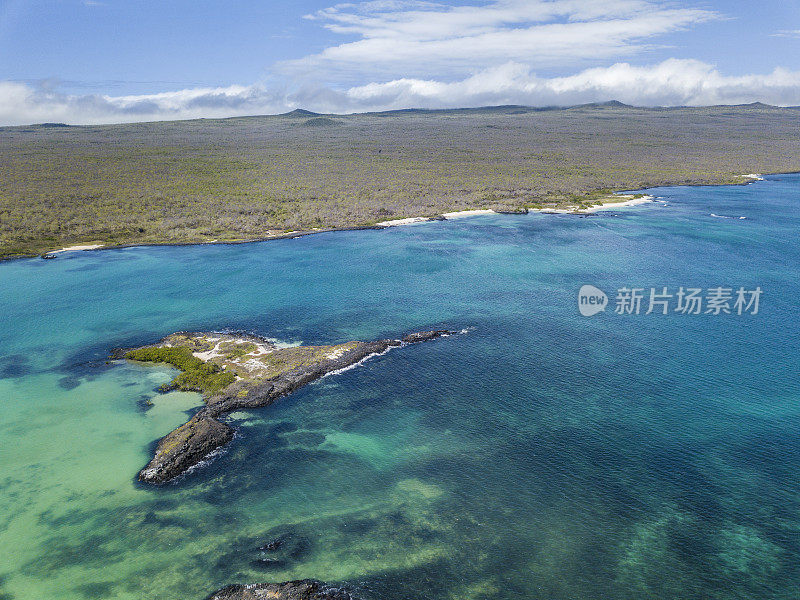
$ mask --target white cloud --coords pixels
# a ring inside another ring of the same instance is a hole
[[[445,107],[450,106],[473,106],[495,104],[566,105],[614,100],[636,105],[655,106],[735,104],[759,101],[781,105],[800,105],[800,73],[778,69],[767,75],[724,76],[712,66],[699,61],[670,59],[654,66],[640,67],[620,63],[607,67],[587,69],[573,76],[554,78],[539,78],[524,65],[512,63],[489,69],[461,81],[449,83],[427,80],[403,79],[381,84],[372,84],[348,89],[348,97],[394,108],[409,106]]]
[[[339,4],[308,16],[338,34],[355,36],[359,39],[327,48],[317,54],[283,63],[282,70],[295,74],[299,72],[322,73],[330,79],[356,73],[439,76],[450,74],[465,74],[513,60],[542,68],[577,64],[631,55],[649,48],[647,39],[716,18],[717,14],[707,10],[675,7],[660,0],[496,0],[475,5],[453,6],[415,0],[380,0],[371,2]]]
[[[772,33],[773,37],[783,37],[796,38],[800,38],[800,29],[796,30],[781,30],[773,34]]]
[[[636,105],[653,106],[736,104],[759,101],[784,106],[800,106],[800,72],[777,68],[771,73],[727,77],[711,65],[699,61],[671,59],[652,66],[634,66],[622,62],[608,67],[592,68],[567,77],[540,78],[522,63],[509,62],[454,82],[426,79],[403,78],[342,89],[321,86],[300,88],[290,91],[271,89],[262,84],[216,88],[196,88],[156,94],[131,96],[73,95],[16,82],[0,82],[0,124],[21,124],[50,121],[80,124],[270,114],[301,108],[322,112],[342,113],[407,108],[448,108],[508,104],[541,105],[565,105],[614,100]]]
[[[38,122],[58,122],[81,124],[209,117],[222,117],[240,114],[274,113],[283,110],[285,99],[282,95],[271,93],[261,86],[232,86],[224,88],[196,88],[156,94],[133,96],[113,96],[93,94],[78,95],[61,93],[50,86],[34,86],[18,82],[4,81],[0,83],[0,124],[22,124]]]

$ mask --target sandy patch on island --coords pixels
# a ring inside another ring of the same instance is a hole
[[[61,248],[61,249],[48,252],[47,254],[53,254],[65,252],[76,251],[92,250],[104,247],[104,244],[94,244],[90,245],[78,245]]]

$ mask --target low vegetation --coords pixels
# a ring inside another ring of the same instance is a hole
[[[800,109],[782,109],[757,105],[735,107],[644,109],[613,104],[549,110],[515,107],[444,111],[405,111],[330,117],[301,112],[278,116],[82,127],[0,127],[0,257],[30,255],[74,244],[178,243],[259,239],[298,230],[366,225],[386,220],[475,208],[517,209],[591,205],[608,192],[669,184],[710,184],[742,182],[742,173],[800,171]]]
[[[338,356],[349,350],[354,349],[359,342],[350,342],[345,344],[330,346],[303,346],[284,348],[266,355],[259,357],[259,362],[264,366],[259,371],[259,376],[270,379],[297,368],[316,364],[327,358]]]
[[[161,386],[162,391],[177,389],[188,391],[197,391],[203,393],[214,393],[220,391],[235,381],[236,377],[234,373],[225,371],[216,364],[203,361],[192,354],[192,350],[187,347],[145,347],[128,351],[124,356],[129,359],[144,362],[166,363],[178,369],[182,372],[174,378],[171,383]]]

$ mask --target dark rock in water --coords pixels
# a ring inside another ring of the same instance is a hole
[[[222,416],[233,411],[266,406],[327,374],[353,365],[370,356],[381,354],[390,348],[402,345],[423,342],[454,333],[448,330],[414,332],[401,339],[387,339],[370,342],[353,342],[332,346],[277,348],[266,339],[228,334],[178,333],[169,336],[156,345],[144,348],[158,358],[175,351],[187,354],[217,353],[214,359],[215,373],[233,373],[232,383],[215,393],[206,393],[204,406],[186,423],[168,434],[158,442],[154,456],[147,466],[139,472],[139,481],[157,484],[164,483],[187,471],[233,438],[233,429],[219,420]],[[127,349],[114,349],[112,358],[124,358],[129,356]],[[260,357],[271,356],[271,361],[260,362]],[[165,387],[177,387],[176,382]]]
[[[310,541],[307,537],[300,535],[292,528],[281,533],[266,543],[258,547],[259,552],[283,556],[293,560],[298,560],[308,553],[312,546]]]
[[[347,592],[341,589],[335,588],[314,580],[303,580],[281,583],[266,583],[246,585],[237,584],[228,586],[216,592],[207,598],[207,600],[336,600],[356,600]]]
[[[41,258],[47,260],[55,259],[56,257],[56,255],[54,254],[50,254],[46,253],[41,255]]]
[[[259,547],[258,550],[264,552],[273,552],[279,549],[283,544],[283,539],[278,538],[267,543]]]
[[[413,343],[417,343],[431,340],[439,337],[456,334],[456,332],[448,330],[434,330],[432,331],[418,332],[409,334],[402,338],[402,342],[410,344]]]
[[[233,428],[205,415],[202,410],[188,422],[172,432],[162,439],[157,448],[157,456],[159,460],[153,460],[139,473],[139,479],[146,482],[165,482],[183,473],[191,467],[199,463],[213,451],[229,442],[233,437]]]
[[[263,569],[276,569],[283,568],[287,565],[284,560],[267,557],[261,557],[251,562],[251,564],[256,568]]]

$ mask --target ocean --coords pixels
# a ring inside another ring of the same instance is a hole
[[[451,599],[796,599],[800,582],[800,282],[800,175],[783,175],[745,186],[657,188],[652,203],[579,217],[574,215],[490,215],[375,230],[325,233],[295,239],[233,245],[145,247],[61,254],[56,260],[25,259],[0,264],[0,600],[201,599],[226,584],[314,578],[345,587],[364,600]],[[288,342],[315,344],[378,339],[433,328],[465,330],[463,334],[396,349],[345,372],[326,377],[269,407],[228,416],[237,436],[224,451],[174,483],[152,488],[135,481],[159,438],[184,421],[201,399],[196,393],[156,391],[175,374],[168,368],[106,361],[112,348],[153,342],[174,331],[241,330]],[[590,284],[608,296],[604,311],[583,317],[577,292]],[[703,303],[699,314],[677,308],[692,288]],[[282,540],[277,551],[258,550],[271,540]]]

